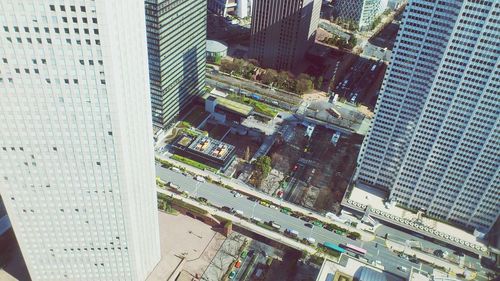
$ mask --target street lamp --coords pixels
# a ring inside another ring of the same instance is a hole
[[[255,217],[254,216],[254,211],[257,204],[257,201],[255,201],[253,206],[252,209],[252,213],[251,218]]]
[[[193,196],[196,198],[199,186],[201,183],[202,182],[197,182],[195,186],[195,189],[193,193]]]

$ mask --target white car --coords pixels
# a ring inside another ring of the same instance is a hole
[[[205,183],[206,181],[204,177],[200,176],[196,176],[195,179],[196,180],[200,182]]]

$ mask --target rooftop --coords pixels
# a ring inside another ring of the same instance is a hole
[[[199,136],[189,145],[189,149],[208,155],[211,157],[223,160],[236,148],[234,146],[220,141],[206,136]]]
[[[207,52],[216,53],[223,52],[227,50],[228,48],[229,47],[225,44],[219,41],[211,40],[206,40],[206,48]]]

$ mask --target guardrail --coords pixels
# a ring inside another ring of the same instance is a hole
[[[413,221],[390,214],[381,210],[372,208],[370,211],[370,215],[382,220],[386,221],[411,230],[427,236],[433,238],[438,239],[452,245],[475,253],[479,255],[484,255],[488,253],[488,249],[482,246],[475,244],[469,242],[434,229],[430,227],[416,223]],[[356,202],[350,199],[344,199],[341,204],[363,212],[367,209],[367,205]]]

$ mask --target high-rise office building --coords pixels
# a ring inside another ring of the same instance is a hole
[[[360,30],[364,30],[370,28],[375,19],[387,6],[387,0],[337,0],[334,5],[338,18],[344,21],[352,21]]]
[[[253,5],[251,31],[251,36],[250,57],[257,59],[262,66],[277,69],[290,69],[303,59],[305,54],[310,46],[314,43],[316,32],[319,20],[322,0],[254,0]]]
[[[151,116],[148,77],[144,2],[129,0],[80,0],[70,1],[36,0],[1,0],[0,8],[0,191],[32,280],[144,280],[159,261],[160,255]]]
[[[206,37],[206,25],[207,5],[206,0],[145,0],[146,19],[152,107],[153,123],[155,127],[162,128],[171,124],[194,98],[202,94],[205,83]]]
[[[208,9],[212,12],[220,16],[225,17],[232,15],[241,18],[245,18],[251,15],[252,5],[252,0],[208,0]]]
[[[390,190],[392,199],[408,207],[425,210],[429,215],[467,226],[488,229],[493,225],[500,212],[500,155],[499,151],[500,127],[500,72],[499,67],[500,5],[499,1],[451,0],[433,2],[422,0],[413,0],[407,6],[393,52],[392,60],[385,78],[376,108],[376,116],[358,158],[357,181]]]

